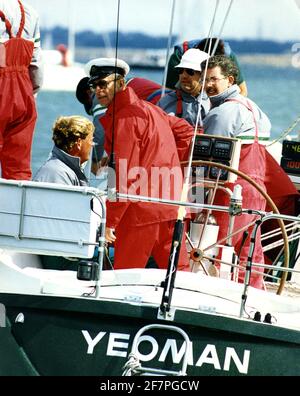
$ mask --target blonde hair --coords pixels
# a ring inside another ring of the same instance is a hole
[[[80,138],[83,140],[92,132],[93,133],[95,128],[92,122],[86,118],[82,116],[72,115],[74,116],[62,116],[57,119],[54,124],[52,130],[53,130],[53,134],[52,138],[56,146],[64,151],[69,152]]]

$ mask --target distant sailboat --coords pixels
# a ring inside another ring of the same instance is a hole
[[[64,66],[64,58],[59,50],[48,50],[44,52],[44,81],[43,85],[42,90],[49,91],[75,91],[78,83],[85,75],[83,65],[79,64],[70,64],[66,63]]]
[[[74,7],[71,7],[70,20],[68,30],[68,47],[61,43],[53,50],[52,36],[47,36],[45,40],[44,48],[48,48],[43,50],[44,70],[44,81],[42,89],[46,91],[75,91],[78,83],[82,78],[86,76],[82,64],[74,62],[75,54],[75,20]]]

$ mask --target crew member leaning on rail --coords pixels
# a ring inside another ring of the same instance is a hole
[[[156,198],[180,199],[182,184],[182,173],[180,165],[181,160],[187,159],[190,143],[193,133],[193,129],[186,121],[168,115],[155,105],[138,98],[132,88],[126,86],[124,77],[129,73],[129,66],[122,60],[111,58],[98,58],[89,62],[86,67],[90,77],[89,83],[101,105],[107,107],[106,114],[100,119],[105,131],[105,149],[108,154],[114,153],[115,157],[116,183],[117,191]],[[122,200],[117,202],[107,202],[106,241],[115,243],[115,252],[114,265],[115,269],[126,268],[144,268],[152,255],[160,268],[167,268],[171,246],[174,225],[177,217],[177,207],[152,203],[135,202]],[[189,263],[185,245],[183,242],[178,268],[182,270],[189,270]]]
[[[273,173],[272,178],[276,180],[276,190],[280,190],[284,185],[284,195],[294,194],[295,190],[291,182],[287,176],[267,151],[263,143],[269,140],[271,128],[270,120],[254,102],[241,95],[239,87],[236,83],[237,75],[237,68],[231,60],[224,56],[216,56],[209,59],[206,79],[204,83],[206,91],[210,99],[212,108],[204,120],[204,130],[206,134],[242,138],[242,146],[239,166],[239,170],[247,175],[272,196],[272,191],[269,190],[270,184],[268,178],[268,173]],[[246,181],[239,177],[236,183],[243,187],[243,207],[265,211],[266,205],[265,198],[252,186]],[[264,257],[260,237],[260,229],[259,227],[253,258],[253,263],[264,263]],[[218,212],[216,216],[220,230],[219,239],[224,237],[227,233],[228,227],[228,216]],[[235,217],[234,231],[257,219],[257,216],[249,215]],[[252,273],[250,284],[257,288],[263,288],[263,275]],[[240,255],[240,261],[243,266],[247,261],[250,242],[250,237],[248,237]],[[233,242],[236,252],[239,252],[243,237],[243,231],[233,238]],[[219,195],[216,204],[228,205],[228,197]],[[244,272],[240,271],[239,280],[243,282]],[[253,268],[257,271],[263,272],[263,269]]]

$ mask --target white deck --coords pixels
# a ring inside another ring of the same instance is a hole
[[[41,266],[39,254],[89,258],[94,252],[97,223],[93,218],[96,208],[91,209],[91,199],[98,190],[79,187],[67,187],[44,183],[5,181],[0,179],[0,211],[1,215],[0,230],[0,293],[9,293],[23,295],[50,296],[95,299],[95,284],[92,282],[78,281],[76,272],[70,271],[44,270]],[[172,308],[196,312],[204,312],[215,315],[239,318],[240,309],[244,286],[224,279],[208,277],[200,273],[178,272],[172,302]],[[163,290],[160,286],[166,275],[166,270],[136,269],[102,271],[98,299],[116,301],[126,304],[150,305],[160,308]],[[253,319],[255,312],[259,311],[263,318],[268,312],[273,316],[274,325],[286,328],[300,330],[300,299],[298,293],[291,296],[278,296],[271,292],[257,290],[250,287],[243,320]]]
[[[82,296],[94,291],[94,283],[77,280],[76,271],[67,271],[47,270],[36,267],[37,262],[32,255],[27,255],[27,261],[28,267],[21,268],[14,263],[14,257],[7,251],[0,251],[0,293],[9,293],[48,296],[57,296],[74,298],[94,298],[93,294],[89,297]],[[178,272],[172,302],[173,308],[239,318],[241,299],[243,292],[243,285],[218,278],[208,277],[198,273]],[[140,305],[160,306],[163,291],[160,285],[166,274],[166,270],[146,269],[129,269],[131,270],[103,271],[101,275],[99,300],[108,300]],[[246,307],[247,312],[252,319],[255,312],[260,311],[263,317],[266,313],[271,313],[277,326],[287,328],[300,330],[300,294],[291,296],[278,296],[274,293],[258,290],[250,287]],[[20,253],[16,260],[22,258]]]

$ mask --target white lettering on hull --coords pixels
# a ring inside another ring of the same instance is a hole
[[[107,354],[108,356],[112,356],[127,357],[127,353],[129,345],[128,343],[123,342],[119,342],[116,340],[129,340],[130,336],[129,334],[115,333],[110,333],[109,335],[109,339],[107,347]],[[117,350],[117,348],[121,349],[125,349],[125,351]]]
[[[239,373],[244,374],[248,374],[250,359],[250,350],[243,350],[243,357],[241,358],[233,347],[226,347],[223,366],[220,356],[224,356],[219,353],[216,345],[211,344],[207,344],[197,359],[194,359],[194,349],[193,342],[191,342],[190,353],[188,357],[188,365],[192,366],[201,367],[204,365],[211,365],[217,370],[229,371],[235,366]],[[87,354],[93,354],[95,350],[96,345],[101,342],[107,342],[106,352],[106,356],[122,357],[126,359],[128,353],[130,334],[118,333],[112,333],[100,332],[93,338],[87,330],[81,330],[87,345]],[[183,343],[179,350],[176,339],[167,339],[164,344],[161,352],[159,355],[159,344],[155,338],[147,335],[142,335],[138,344],[147,343],[147,354],[142,354],[139,350],[138,357],[141,362],[148,362],[156,358],[160,362],[165,362],[170,354],[173,363],[178,364],[182,361],[185,349],[185,343]]]
[[[209,364],[213,365],[216,370],[221,370],[221,367],[217,352],[216,347],[215,345],[208,344],[203,351],[198,360],[196,364],[196,366],[200,367],[204,364]]]
[[[251,351],[247,350],[244,351],[243,362],[241,362],[234,348],[227,347],[226,350],[224,365],[223,370],[226,371],[230,371],[230,365],[232,361],[234,362],[239,372],[243,374],[247,374],[248,372],[249,363],[250,359],[250,352]]]
[[[178,352],[177,343],[175,339],[167,339],[167,340],[162,351],[160,356],[158,360],[161,362],[164,362],[169,352],[170,351],[172,358],[172,360],[175,364],[179,364],[183,358],[185,350],[185,341]],[[190,346],[188,360],[188,364],[192,366],[194,361],[193,356],[193,346],[192,342],[190,342]]]
[[[82,333],[88,345],[87,355],[88,354],[93,354],[94,350],[94,347],[99,343],[106,333],[107,332],[102,332],[98,333],[96,337],[93,340],[92,338],[87,330],[82,330]]]

